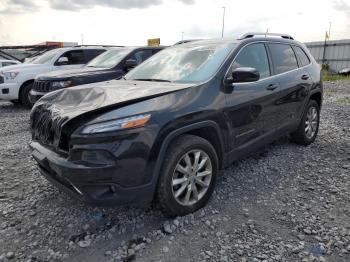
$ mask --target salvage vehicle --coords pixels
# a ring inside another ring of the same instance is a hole
[[[30,92],[30,102],[33,104],[43,96],[49,92],[64,88],[95,82],[100,82],[120,78],[133,68],[140,64],[151,56],[164,48],[164,47],[155,46],[153,47],[146,46],[144,47],[126,47],[114,48],[100,55],[91,61],[85,66],[82,68],[71,70],[55,71],[50,73],[37,76],[32,89]]]
[[[106,47],[91,46],[93,47],[85,46],[77,46],[73,47],[58,48],[46,52],[29,63],[25,63],[6,67],[0,70],[0,100],[6,100],[15,102],[19,102],[26,107],[32,107],[29,98],[29,93],[33,85],[35,77],[39,74],[57,70],[79,68],[84,66],[89,61],[105,51],[106,51]]]
[[[58,187],[82,200],[97,205],[108,205],[138,203],[143,205],[154,200],[158,202],[161,209],[168,216],[180,216],[193,212],[206,205],[214,190],[219,170],[228,166],[234,161],[282,136],[289,135],[297,144],[308,145],[314,141],[318,133],[322,91],[321,69],[305,46],[287,35],[278,35],[249,33],[236,40],[225,39],[196,41],[173,46],[163,50],[126,74],[125,79],[86,85],[60,90],[47,94],[35,104],[31,112],[32,154],[38,164],[41,174]]]

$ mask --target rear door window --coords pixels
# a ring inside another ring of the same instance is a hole
[[[239,53],[235,59],[230,72],[235,69],[241,67],[249,67],[254,68],[258,70],[260,74],[260,79],[262,79],[271,76],[270,71],[268,58],[265,46],[263,43],[258,43],[254,44],[251,44],[243,48],[240,53]]]
[[[293,70],[298,68],[298,65],[296,57],[294,52],[291,46],[287,44],[271,43],[269,43],[269,47],[274,67],[275,73],[279,74]]]
[[[300,62],[301,62],[301,66],[305,66],[309,64],[310,64],[310,60],[306,54],[302,49],[303,48],[301,48],[297,46],[294,47],[296,53],[298,57]]]

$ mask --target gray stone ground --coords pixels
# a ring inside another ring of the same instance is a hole
[[[39,175],[28,146],[30,139],[28,120],[29,112],[10,103],[0,102],[0,261],[207,261],[350,261],[350,81],[325,82],[325,99],[321,116],[320,133],[314,144],[307,147],[298,146],[283,138],[222,171],[214,194],[207,207],[193,214],[172,220],[166,220],[156,208],[142,209],[123,207],[105,209],[91,207],[69,197],[52,186]]]

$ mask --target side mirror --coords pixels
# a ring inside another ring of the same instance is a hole
[[[56,62],[55,64],[58,65],[67,65],[68,63],[69,62],[67,57],[60,57]]]
[[[246,67],[239,67],[241,68],[237,68],[232,71],[232,75],[225,80],[225,83],[228,84],[236,83],[249,82],[254,82],[259,80],[260,78],[260,74],[258,70],[254,68]]]
[[[129,71],[138,65],[136,60],[134,59],[128,59],[125,63],[125,70],[128,71]]]

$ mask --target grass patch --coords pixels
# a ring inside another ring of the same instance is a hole
[[[332,74],[325,70],[322,71],[323,81],[329,81],[346,80],[350,80],[350,76],[346,76],[337,74]]]
[[[340,98],[336,101],[339,103],[348,104],[350,104],[350,97],[345,96]]]

